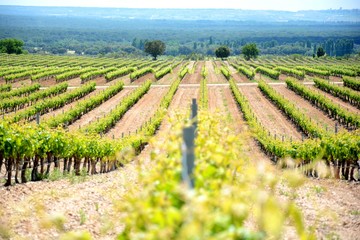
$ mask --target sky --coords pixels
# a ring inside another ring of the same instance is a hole
[[[35,6],[66,6],[89,7],[106,7],[129,8],[230,8],[256,10],[285,10],[289,11],[308,10],[312,10],[337,9],[341,8],[346,9],[360,9],[360,0],[225,0],[221,1],[201,0],[183,0],[179,1],[163,0],[82,0],[0,0],[0,5],[12,5]]]

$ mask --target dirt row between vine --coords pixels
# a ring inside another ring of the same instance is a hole
[[[204,62],[202,61],[196,64],[194,73],[190,74],[191,73],[186,74],[184,78],[181,82],[183,84],[199,84],[202,78],[202,77],[201,73]]]
[[[255,116],[257,116],[258,120],[272,135],[276,135],[279,137],[284,136],[288,139],[291,138],[294,140],[301,140],[302,136],[301,132],[297,129],[295,125],[288,120],[277,107],[276,107],[263,95],[258,87],[254,86],[243,86],[238,88],[242,93],[248,100],[254,112]]]
[[[214,67],[213,62],[211,61],[207,61],[206,60],[205,65],[207,72],[207,82],[211,84],[212,83],[227,83],[227,79],[220,73],[216,73]]]
[[[308,88],[324,96],[329,99],[334,103],[341,107],[342,108],[354,113],[360,115],[360,110],[354,106],[347,102],[346,102],[339,98],[334,96],[331,94],[321,90],[315,86],[313,85],[306,85]]]
[[[330,131],[335,131],[335,125],[337,121],[333,119],[331,119],[322,111],[317,108],[308,101],[303,98],[292,91],[285,86],[281,85],[277,85],[272,87],[286,99],[295,104],[299,111],[304,113],[319,125],[319,127],[324,127],[322,128],[327,129]],[[340,130],[341,126],[339,126]]]
[[[121,103],[122,99],[131,93],[134,89],[129,89],[125,88],[127,89],[123,89],[117,94],[103,103],[99,106],[89,112],[85,114],[79,119],[77,120],[68,127],[70,131],[72,131],[85,127],[92,122],[97,120],[97,118],[101,118],[106,115],[119,104]]]
[[[158,108],[163,97],[167,92],[169,88],[165,87],[163,88],[151,88],[148,93],[145,94],[135,105],[131,107],[109,132],[106,135],[110,137],[121,138],[123,134],[125,135],[129,135],[129,133],[133,134],[143,125],[151,118]]]

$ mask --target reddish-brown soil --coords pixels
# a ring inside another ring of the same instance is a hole
[[[32,81],[30,79],[26,79],[24,80],[18,81],[11,83],[12,87],[12,88],[16,88],[32,84]],[[5,81],[2,82],[5,83]]]
[[[343,100],[332,95],[331,94],[321,90],[317,88],[313,85],[305,85],[312,90],[316,91],[316,92],[321,94],[325,96],[331,100],[334,103],[338,105],[344,109],[345,109],[356,114],[360,114],[360,110],[354,106],[347,102],[343,101]]]
[[[218,73],[218,74],[216,73],[213,65],[211,61],[206,61],[205,66],[207,70],[207,77],[206,77],[208,81],[207,82],[211,84],[212,83],[227,83],[227,79],[222,75],[224,74]]]
[[[81,81],[80,77],[76,77],[78,78],[75,78],[68,80],[67,81],[69,85],[69,86],[74,87],[80,86],[81,85]]]
[[[156,81],[156,80],[153,73],[150,73],[146,74],[143,76],[133,81],[131,84],[135,85],[139,85],[143,83],[147,80]]]
[[[245,76],[237,71],[233,66],[229,65],[228,66],[228,67],[230,71],[232,76],[236,83],[248,83],[252,81],[250,80]]]
[[[171,114],[177,112],[190,112],[190,108],[192,101],[192,99],[199,99],[199,91],[200,93],[199,87],[185,86],[181,87],[179,87],[175,95],[174,96],[172,101],[169,107],[169,111]]]
[[[301,139],[301,132],[282,114],[278,108],[277,108],[267,99],[264,96],[258,88],[254,86],[243,86],[239,88],[242,93],[246,96],[255,114],[262,125],[272,134],[277,134],[277,136],[285,136],[288,140],[291,136],[294,139]]]
[[[265,80],[263,81],[271,83],[274,82],[281,82],[278,80],[276,80],[269,77],[263,74],[257,73],[256,72],[254,79],[257,80]]]
[[[171,73],[167,74],[160,79],[155,82],[154,84],[170,84],[174,81],[173,80],[177,79],[177,78],[179,74],[180,69],[183,67],[183,64],[179,64],[178,66],[173,69]]]
[[[195,67],[195,69],[194,73],[190,74],[191,73],[186,74],[186,75],[182,81],[181,83],[184,84],[200,84],[200,82],[202,78],[201,71],[202,71],[202,67],[204,64],[204,62],[198,62]]]
[[[279,81],[283,82],[287,79],[286,78],[290,77],[284,74],[280,74],[279,79]]]
[[[127,88],[122,90],[117,94],[102,104],[91,111],[85,114],[79,119],[69,126],[69,130],[73,131],[77,129],[82,128],[91,122],[96,120],[98,117],[102,117],[108,113],[120,103],[122,99],[130,93],[134,89]]]
[[[135,131],[140,129],[143,124],[150,119],[158,108],[163,96],[164,96],[169,89],[166,87],[154,87],[149,90],[149,92],[144,95],[132,108],[127,111],[121,119],[106,135],[115,138],[120,138],[124,132],[125,135],[127,135],[130,133],[134,133]]]
[[[333,76],[329,76],[329,80],[333,82],[343,82],[342,78],[340,77]]]
[[[233,96],[230,88],[228,87],[209,87],[208,96],[209,94],[209,111],[214,113],[218,112],[226,116],[229,124],[229,128],[233,129],[235,133],[242,133],[243,143],[243,148],[245,157],[251,159],[255,162],[262,161],[270,161],[266,155],[262,152],[259,146],[249,132],[249,128],[243,118],[243,115],[238,106],[238,105]]]
[[[337,121],[329,118],[324,112],[318,109],[313,105],[309,102],[303,98],[287,88],[286,86],[282,85],[274,85],[273,88],[284,97],[291,102],[295,104],[295,105],[299,110],[299,111],[304,113],[305,114],[325,129],[327,128],[330,131],[334,130]]]

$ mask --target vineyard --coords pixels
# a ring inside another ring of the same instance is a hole
[[[359,204],[360,192],[360,61],[356,59],[315,58],[265,57],[248,61],[237,57],[226,60],[188,61],[178,58],[159,60],[122,58],[118,59],[60,56],[20,55],[0,54],[0,184],[0,238],[74,239],[78,235],[88,239],[118,238],[125,239],[336,239],[356,239],[360,233]],[[189,190],[182,182],[182,128],[196,124],[194,188]],[[189,119],[192,100],[198,101],[198,118]]]

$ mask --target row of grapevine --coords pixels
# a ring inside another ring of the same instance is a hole
[[[360,118],[359,116],[344,109],[335,104],[330,100],[322,95],[311,90],[307,87],[302,84],[298,83],[295,79],[287,78],[286,83],[289,88],[306,99],[313,103],[313,104],[321,109],[331,117],[337,119],[347,125],[348,128],[352,127],[356,128],[360,127]]]
[[[345,76],[350,76],[354,77],[358,74],[355,71],[344,68],[340,68],[337,66],[332,66],[316,65],[315,68],[320,69],[326,71],[328,71],[330,74],[331,75],[340,77]]]
[[[207,73],[208,75],[207,69],[204,65],[201,73],[202,77],[202,79],[200,83],[200,103],[199,105],[201,109],[208,109],[209,100],[208,99],[208,95],[207,78]]]
[[[40,84],[34,84],[30,85],[18,88],[11,91],[5,92],[1,92],[0,90],[0,99],[1,99],[18,96],[25,96],[36,91],[40,89]],[[10,88],[7,89],[10,89],[11,87],[12,86],[10,85],[6,85],[4,86],[9,86]]]
[[[147,137],[154,135],[156,131],[159,127],[161,123],[166,115],[167,111],[166,110],[169,106],[180,84],[181,80],[180,78],[177,78],[171,85],[168,91],[161,101],[158,109],[152,117],[150,122],[146,123],[144,127],[140,130],[139,134],[141,137],[141,135],[145,137],[141,142],[145,143],[147,141],[146,138]]]
[[[13,67],[15,68],[11,68],[7,69],[7,68],[1,70],[0,73],[0,77],[3,77],[8,75],[20,73],[25,72],[30,70],[32,68],[26,67]]]
[[[34,74],[36,74],[43,71],[43,69],[39,68],[35,68],[23,72],[17,73],[12,74],[4,76],[6,83],[12,82],[23,79],[27,78]]]
[[[81,69],[71,70],[55,76],[56,82],[59,82],[68,80],[73,78],[78,77],[82,74],[95,70],[92,68],[83,68]]]
[[[360,108],[360,93],[356,91],[343,87],[328,83],[328,82],[321,79],[315,78],[314,77],[314,82],[316,87],[331,94],[344,100],[359,108]]]
[[[113,67],[108,67],[110,68],[99,69],[101,70],[96,70],[88,72],[85,73],[80,76],[81,82],[82,83],[86,82],[95,78],[103,75],[109,73],[107,72],[112,72],[117,70],[117,68]]]
[[[148,73],[154,73],[154,72],[153,68],[149,67],[146,67],[135,71],[130,74],[130,78],[132,82],[133,81],[147,74]]]
[[[5,92],[7,92],[11,90],[11,84],[1,84],[0,87],[0,93]]]
[[[280,73],[279,71],[278,73],[278,71],[267,68],[260,66],[255,69],[256,74],[257,73],[260,73],[270,77],[271,78],[275,79],[279,79]]]
[[[359,91],[360,91],[360,80],[357,80],[354,78],[344,76],[343,79],[344,86],[345,86],[354,90]]]
[[[155,74],[155,78],[158,80],[160,79],[167,74],[172,72],[172,67],[170,66],[165,68],[164,68],[159,71],[158,70]]]
[[[35,118],[35,114],[39,113],[42,114],[49,112],[49,111],[57,109],[71,102],[83,97],[91,92],[95,90],[96,83],[91,82],[69,92],[67,92],[57,96],[37,103],[28,108],[19,111],[7,120],[11,123],[18,122],[24,119],[27,120],[31,120]]]
[[[115,153],[120,147],[118,143],[95,136],[85,136],[79,133],[70,133],[60,129],[51,130],[43,126],[8,124],[4,122],[0,122],[0,135],[2,139],[0,146],[0,161],[5,163],[7,167],[7,180],[4,186],[10,186],[12,183],[12,168],[16,169],[15,176],[15,183],[24,183],[30,180],[35,181],[41,180],[49,176],[52,164],[55,170],[67,174],[73,171],[80,176],[80,163],[84,160],[89,168],[89,173],[94,174],[96,171],[96,163],[99,159],[102,164],[101,172],[105,172],[116,167],[120,163],[117,163]],[[25,173],[28,169],[30,163],[32,163],[31,178],[29,179]],[[60,170],[60,159],[63,163]],[[105,169],[102,167],[108,163]],[[48,166],[44,167],[45,163]]]
[[[97,95],[85,100],[78,102],[76,106],[70,110],[62,114],[59,114],[47,120],[46,123],[49,126],[53,128],[62,125],[69,125],[74,122],[78,119],[83,115],[92,110],[96,107],[100,105],[118,93],[123,89],[124,83],[120,81],[119,82],[109,87],[105,90]]]
[[[320,128],[313,122],[311,120],[308,116],[306,116],[300,111],[296,108],[295,104],[284,98],[265,82],[261,80],[258,85],[260,89],[283,113],[288,116],[288,118],[298,126],[299,126],[304,133],[309,136],[315,138],[319,137],[320,138],[326,134],[324,130]]]
[[[22,108],[26,105],[29,106],[33,104],[38,101],[47,97],[55,96],[66,91],[68,86],[68,83],[65,83],[61,84],[55,85],[45,90],[38,91],[24,97],[14,97],[3,99],[0,103],[0,109],[5,112],[14,111],[18,109]]]
[[[133,67],[126,67],[124,68],[118,69],[118,70],[107,73],[105,76],[106,81],[108,82],[116,78],[118,78],[126,75],[135,71],[137,69]]]
[[[304,71],[298,70],[291,68],[289,68],[281,66],[278,66],[274,68],[274,70],[279,71],[279,72],[296,78],[301,80],[304,79],[305,75]]]
[[[255,72],[250,69],[243,66],[239,66],[233,65],[239,73],[243,74],[244,75],[249,79],[251,80],[254,79],[255,75]]]
[[[179,78],[182,79],[184,78],[187,73],[189,73],[189,71],[188,64],[186,64],[180,69],[179,74]]]
[[[228,81],[231,77],[231,74],[228,68],[224,66],[223,65],[220,69],[221,72]]]
[[[241,94],[241,93],[232,78],[229,82],[234,96],[240,107],[244,115],[244,117],[265,153],[272,157],[274,159],[290,157],[292,158],[301,160],[301,165],[309,165],[304,170],[306,174],[311,175],[316,174],[316,169],[310,164],[322,158],[328,165],[333,164],[335,167],[335,178],[339,178],[340,166],[344,165],[348,172],[343,176],[347,179],[354,180],[354,171],[357,159],[358,159],[357,153],[360,152],[360,146],[357,144],[360,140],[360,134],[358,129],[352,132],[343,131],[337,134],[330,134],[324,135],[320,140],[319,138],[307,139],[303,142],[285,141],[280,140],[268,135],[268,133],[257,121],[252,111],[252,109],[245,96]],[[288,80],[291,81],[297,82],[294,80]]]
[[[305,71],[306,74],[312,76],[318,76],[324,78],[328,78],[330,74],[327,70],[322,70],[314,68],[312,68],[305,66],[298,66],[296,67],[295,68],[295,69]]]
[[[65,72],[73,70],[66,67],[63,67],[59,68],[50,68],[46,69],[43,71],[33,75],[31,75],[31,79],[32,81],[36,81],[44,79],[47,79],[51,77],[55,77],[55,75],[65,73]]]
[[[84,129],[85,132],[96,133],[104,133],[106,132],[116,124],[122,117],[126,112],[129,109],[146,93],[147,93],[150,88],[152,82],[148,80],[135,90],[128,96],[124,98],[121,102],[112,112],[99,120],[98,122],[94,122],[89,125],[85,128]]]

